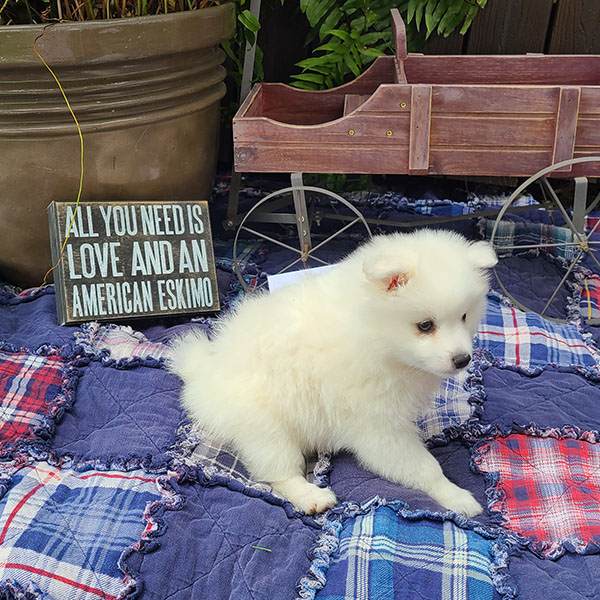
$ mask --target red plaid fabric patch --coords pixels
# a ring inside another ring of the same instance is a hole
[[[64,401],[62,386],[65,373],[65,361],[56,355],[42,356],[21,351],[13,352],[0,350],[0,453],[5,452],[17,442],[34,439],[37,428],[43,425],[52,405],[62,398]]]
[[[489,505],[490,511],[497,511],[503,516],[503,525],[531,539],[536,550],[551,558],[560,556],[566,544],[571,551],[584,552],[589,544],[600,544],[600,447],[596,444],[572,438],[540,437],[513,433],[505,438],[498,438],[480,445],[476,448],[475,462],[482,472],[497,474],[496,490]]]
[[[580,307],[584,318],[590,319],[600,317],[600,278],[596,275],[591,275],[584,279],[582,284],[581,299]]]

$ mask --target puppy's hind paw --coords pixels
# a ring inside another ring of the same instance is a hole
[[[273,488],[284,496],[300,511],[310,515],[323,512],[334,506],[337,502],[336,496],[330,488],[320,488],[301,477],[293,477],[287,480],[273,483]]]
[[[453,512],[460,513],[469,518],[473,517],[482,513],[483,512],[483,508],[477,501],[469,491],[460,488],[443,502],[444,506]]]

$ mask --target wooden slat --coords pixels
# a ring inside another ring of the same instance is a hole
[[[555,119],[550,116],[543,118],[532,118],[525,115],[498,117],[494,115],[484,115],[478,116],[454,114],[450,116],[442,116],[435,110],[435,104],[431,122],[431,147],[450,146],[458,149],[462,146],[486,148],[502,148],[509,142],[511,146],[534,149],[542,148],[546,150],[553,148],[555,130]]]
[[[393,34],[395,46],[395,59],[396,83],[406,83],[407,81],[404,66],[404,62],[407,56],[406,28],[398,10],[394,7],[391,11],[391,17]]]
[[[575,143],[575,138],[579,108],[580,94],[580,88],[572,87],[562,87],[560,91],[559,101],[557,111],[555,139],[552,160],[553,163],[571,159],[573,155]],[[561,171],[570,171],[571,167],[562,167]]]
[[[380,145],[344,145],[327,143],[315,145],[294,143],[263,143],[259,145],[247,142],[236,144],[235,153],[235,166],[239,172],[289,172],[293,166],[304,172],[318,173],[323,172],[357,174],[408,174],[408,146],[401,144],[396,140],[395,144],[384,147]],[[552,149],[544,150],[521,149],[509,146],[495,149],[459,149],[431,148],[429,173],[451,175],[528,177],[550,164],[552,159]],[[584,165],[576,165],[568,176],[600,176],[600,162]],[[576,152],[575,157],[590,155]]]
[[[549,44],[548,53],[559,54],[582,53],[580,54],[600,53],[600,37],[598,33],[598,25],[600,21],[600,2],[596,0],[562,0],[557,4],[557,8]]]
[[[412,83],[451,84],[497,84],[508,85],[512,84],[531,85],[599,85],[600,56],[596,55],[568,56],[456,56],[431,56],[415,54],[409,54],[404,64],[408,81]]]
[[[396,112],[409,113],[412,86],[408,85],[393,84],[382,84],[360,108],[360,112],[375,112],[383,114],[393,114]]]
[[[599,85],[595,87],[581,87],[580,110],[580,116],[596,115],[600,115],[600,80]]]
[[[548,27],[553,4],[553,0],[488,0],[485,9],[479,11],[471,26],[468,37],[467,50],[468,54],[524,54],[528,52],[543,52]]]
[[[432,90],[431,86],[415,85],[412,89],[410,122],[409,155],[409,171],[417,171],[426,172],[429,166],[430,125],[431,117]]]
[[[383,148],[379,145],[352,146],[326,143],[314,146],[290,143],[260,144],[245,143],[236,145],[235,154],[235,167],[241,172],[288,172],[293,165],[303,172],[323,172],[357,174],[405,174],[410,172],[408,166],[408,149],[406,145],[398,144]],[[551,149],[544,151],[519,150],[511,147],[505,149],[481,150],[431,149],[429,174],[489,176],[513,176],[528,177],[549,164],[551,159]]]
[[[370,96],[366,95],[351,94],[347,94],[344,98],[344,107],[343,114],[347,115],[355,110],[363,104]]]
[[[242,103],[235,115],[240,117],[253,116],[257,116],[262,114],[262,101],[261,97],[262,93],[262,89],[259,84],[255,84]]]
[[[595,152],[600,155],[600,117],[581,117],[581,110],[579,116],[577,123],[577,126],[575,138],[575,151],[586,149],[590,150],[595,149]]]
[[[300,171],[308,173],[387,174],[407,174],[408,147],[397,142],[388,146],[362,144],[358,145],[346,145],[323,143],[317,145],[309,144],[265,143],[258,145],[250,143],[236,144],[234,156],[236,169],[241,172],[283,172],[290,171],[292,165]]]
[[[290,142],[304,144],[308,149],[326,143],[347,144],[354,146],[377,144],[384,148],[397,142],[398,137],[408,141],[409,133],[409,113],[385,115],[363,113],[359,110],[347,117],[328,124],[312,126],[288,126],[258,118],[250,118],[235,122],[233,130],[234,143],[252,143],[259,145],[266,143],[286,143]],[[284,169],[285,173],[294,169]],[[391,136],[387,134],[388,130],[392,132]]]
[[[435,174],[489,176],[513,176],[528,177],[550,164],[551,156],[551,148],[546,151],[540,150],[521,150],[509,147],[492,149],[486,151],[481,149],[466,150],[450,149],[440,149],[432,148],[430,162],[430,173]]]
[[[491,113],[512,113],[555,114],[558,98],[558,91],[556,87],[500,86],[434,85],[433,90],[433,112],[468,113],[472,114],[481,113],[485,115]]]

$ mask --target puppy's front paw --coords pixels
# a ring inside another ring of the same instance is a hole
[[[279,492],[289,500],[297,509],[306,514],[311,514],[320,513],[336,505],[337,500],[335,495],[331,489],[327,488],[320,488],[300,477],[294,477],[287,480],[279,482],[273,484],[274,489]]]
[[[441,503],[450,510],[454,512],[460,513],[470,518],[480,514],[483,512],[483,508],[477,501],[469,491],[457,487],[452,493],[446,496]]]
[[[333,491],[329,488],[320,488],[312,484],[308,484],[315,488],[314,490],[306,490],[297,500],[292,502],[298,509],[307,514],[314,514],[323,512],[335,506],[337,500]]]

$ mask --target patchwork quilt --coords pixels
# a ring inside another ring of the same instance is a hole
[[[487,510],[474,520],[445,510],[426,495],[382,479],[365,470],[349,455],[307,457],[307,476],[319,485],[332,485],[340,503],[316,518],[300,514],[262,482],[253,481],[234,453],[189,422],[179,403],[181,383],[164,369],[172,337],[192,326],[211,332],[213,318],[177,319],[125,325],[91,323],[74,327],[57,326],[53,287],[20,291],[8,286],[0,287],[0,598],[35,600],[125,599],[180,600],[391,600],[395,599],[436,600],[533,599],[543,593],[546,600],[597,598],[600,594],[600,359],[597,328],[585,325],[583,317],[598,312],[600,274],[589,263],[576,269],[558,300],[568,323],[559,323],[520,310],[495,288],[489,295],[487,312],[477,334],[475,360],[468,370],[445,383],[418,421],[424,439],[450,479],[470,490]],[[535,304],[564,268],[564,258],[545,252],[503,257],[498,268],[512,287]],[[415,201],[388,195],[370,200],[376,217],[467,214],[490,200],[476,199],[465,208],[448,201]],[[254,286],[285,263],[285,254],[252,241],[244,249],[244,274]],[[242,291],[232,271],[230,242],[217,239],[216,248],[222,304],[226,310],[238,300]],[[563,234],[534,222],[529,229],[522,223],[504,234],[557,239]],[[344,255],[357,241],[340,236],[322,257],[331,260]],[[488,223],[462,222],[461,231],[475,238],[486,234]]]

